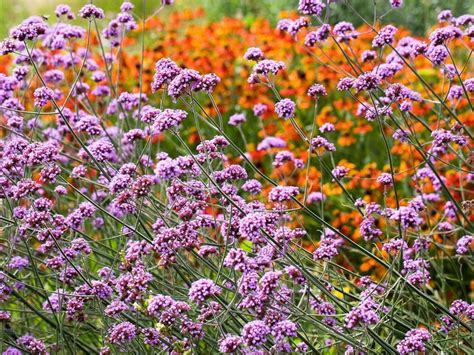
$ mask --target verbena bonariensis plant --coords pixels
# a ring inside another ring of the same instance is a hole
[[[253,66],[246,90],[268,95],[249,112],[222,107],[213,94],[225,78],[179,66],[171,57],[157,60],[150,89],[144,84],[147,22],[155,20],[125,1],[118,15],[101,30],[105,13],[90,3],[78,11],[87,28],[67,24],[76,17],[67,4],[56,7],[57,23],[49,25],[41,17],[32,17],[15,27],[1,45],[2,52],[13,60],[0,77],[1,143],[0,158],[2,258],[0,280],[2,343],[4,354],[91,353],[195,353],[214,352],[258,354],[289,352],[302,353],[470,353],[474,308],[468,301],[472,269],[472,179],[471,127],[474,83],[470,73],[474,15],[453,16],[449,9],[439,14],[440,25],[424,39],[398,35],[398,28],[380,23],[386,14],[375,14],[362,30],[347,22],[331,23],[331,7],[344,6],[355,13],[349,1],[334,4],[320,0],[299,0],[300,17],[281,20],[277,27],[300,45],[308,60],[319,62],[298,75],[316,79],[305,83],[306,97],[298,97],[285,76],[286,65],[300,65],[272,59],[260,47],[249,47],[242,59]],[[327,106],[348,101],[358,106],[355,118],[347,104],[336,108],[337,113],[362,124],[371,143],[362,151],[344,149],[345,128],[327,117]],[[128,93],[122,80],[128,32],[138,33],[138,68],[136,86]],[[372,177],[354,176],[355,163],[378,163],[380,174]],[[337,83],[317,81],[320,71],[329,71]],[[355,225],[344,225],[339,216],[349,212]],[[391,8],[401,8],[403,1],[390,0]],[[173,1],[164,0],[154,16]],[[356,184],[353,179],[370,180],[370,185]],[[352,44],[363,37],[367,47]],[[364,273],[358,263],[372,265]]]

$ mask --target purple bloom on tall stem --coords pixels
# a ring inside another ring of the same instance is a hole
[[[246,122],[246,117],[244,113],[236,113],[229,117],[229,121],[228,124],[232,126],[239,126],[241,123]]]
[[[200,279],[200,280],[193,282],[189,290],[189,299],[197,303],[203,303],[206,299],[217,296],[221,291],[219,287],[211,280],[207,279]]]
[[[226,335],[226,336],[219,340],[219,351],[222,353],[234,353],[239,347],[242,343],[242,338],[238,336],[232,335]]]
[[[371,50],[367,50],[363,52],[362,51],[361,57],[361,61],[364,62],[368,62],[375,59],[376,57],[376,52]]]
[[[337,166],[332,170],[332,174],[336,180],[340,180],[349,174],[349,169],[343,166]]]
[[[353,39],[356,39],[359,35],[359,34],[355,29],[352,23],[347,22],[343,21],[336,24],[333,29],[333,32],[338,42],[348,42]]]
[[[456,244],[456,253],[459,255],[463,255],[469,253],[469,251],[473,249],[473,247],[474,237],[469,235],[465,235],[458,240]]]
[[[15,256],[11,258],[9,263],[8,266],[9,268],[14,269],[21,270],[25,268],[29,265],[29,260],[26,258],[18,256]]]
[[[107,339],[110,343],[114,344],[121,345],[132,342],[137,335],[137,329],[135,325],[129,322],[123,322],[113,326],[108,330]]]
[[[162,88],[164,84],[169,84],[182,70],[175,62],[168,58],[163,58],[158,61],[155,65],[155,72],[151,86],[153,91],[156,91]]]
[[[380,85],[381,81],[379,76],[371,72],[367,72],[362,74],[354,80],[353,84],[357,91],[370,91],[375,89]]]
[[[241,336],[245,343],[249,346],[258,346],[262,345],[266,342],[267,338],[270,333],[270,329],[263,321],[259,320],[255,320],[245,324],[242,330]]]
[[[103,19],[105,16],[104,12],[102,9],[95,6],[91,4],[86,4],[80,9],[79,14],[80,17],[91,20],[94,18],[99,19]]]
[[[294,117],[296,108],[296,105],[291,99],[285,98],[275,104],[275,111],[277,114],[279,118],[287,119],[292,118]]]
[[[375,47],[382,47],[385,45],[389,45],[393,43],[394,41],[394,36],[398,29],[392,25],[388,25],[384,27],[383,27],[375,37],[372,42],[372,46]]]
[[[392,8],[401,8],[403,6],[404,0],[390,0],[390,4]]]
[[[421,328],[418,329],[413,329],[408,331],[405,335],[404,339],[398,343],[397,347],[397,351],[402,355],[420,352],[425,353],[426,349],[424,344],[432,338],[428,330]]]
[[[320,0],[299,0],[299,2],[298,11],[305,15],[314,15],[319,16],[326,5]]]
[[[262,50],[259,48],[255,47],[251,47],[249,48],[248,48],[244,56],[245,59],[254,61],[258,61],[264,58],[264,54]]]
[[[277,186],[273,188],[272,189],[269,194],[269,200],[273,202],[283,202],[291,200],[294,196],[295,198],[299,192],[299,191],[298,187],[292,186]]]
[[[316,99],[321,96],[326,96],[327,94],[326,88],[323,85],[319,84],[313,84],[308,90],[307,95]]]
[[[166,109],[161,112],[156,116],[156,120],[153,124],[153,128],[159,132],[163,132],[172,128],[179,126],[183,120],[187,117],[187,112],[180,110]]]
[[[35,99],[34,102],[36,106],[41,107],[45,106],[48,102],[54,98],[54,91],[51,89],[47,87],[42,87],[35,90],[34,95]]]
[[[393,185],[393,181],[392,176],[390,173],[383,173],[377,177],[377,182],[385,186],[389,186]]]

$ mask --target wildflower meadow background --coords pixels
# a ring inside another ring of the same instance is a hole
[[[25,6],[5,0],[12,12],[2,10],[0,60],[0,353],[8,355],[29,354],[283,354],[473,354],[474,236],[474,112],[474,23],[473,6],[465,1],[356,0],[234,1],[147,0],[130,2],[66,0]]]

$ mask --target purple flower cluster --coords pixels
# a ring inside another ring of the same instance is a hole
[[[314,15],[319,16],[326,5],[320,0],[299,0],[298,11],[306,15]]]
[[[385,45],[391,45],[394,41],[394,36],[398,29],[391,25],[389,25],[382,28],[373,39],[372,44],[373,47],[382,47]]]
[[[172,128],[179,126],[184,120],[187,116],[187,112],[181,110],[165,109],[157,115],[155,120],[153,124],[153,129],[159,132],[163,132]]]
[[[425,353],[426,350],[425,345],[431,338],[431,334],[426,329],[421,328],[417,329],[412,329],[407,332],[404,339],[398,343],[397,347],[397,351],[401,354],[407,354],[419,352]]]
[[[272,188],[272,189],[269,194],[269,201],[276,202],[282,202],[289,201],[293,198],[297,196],[299,192],[299,188],[294,186],[279,186]]]
[[[326,229],[322,235],[320,243],[313,253],[313,258],[316,260],[321,260],[328,261],[339,254],[339,249],[345,242],[340,238],[330,229]]]
[[[189,299],[197,303],[202,303],[208,298],[217,296],[220,292],[220,288],[214,284],[213,280],[205,279],[200,279],[200,280],[193,282],[189,290]]]
[[[80,17],[91,20],[94,18],[99,19],[103,19],[105,16],[104,12],[102,9],[95,6],[91,4],[86,4],[80,9],[79,14]]]
[[[296,104],[290,99],[286,98],[281,100],[275,104],[275,111],[279,118],[287,119],[292,118],[294,117],[296,108]]]

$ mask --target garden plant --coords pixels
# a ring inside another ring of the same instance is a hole
[[[207,23],[200,8],[173,11],[174,0],[158,0],[153,13],[147,13],[145,0],[142,6],[123,1],[111,15],[89,1],[79,9],[58,5],[53,16],[31,16],[13,28],[0,45],[0,352],[4,354],[279,354],[473,354],[474,296],[473,266],[474,228],[473,77],[474,15],[443,11],[424,37],[384,21],[391,11],[404,11],[403,0],[366,1],[374,16],[361,18],[362,26],[332,19],[333,10],[360,15],[350,0],[299,0],[294,10],[282,12],[276,28],[267,20],[257,18],[251,24],[235,17]]]

